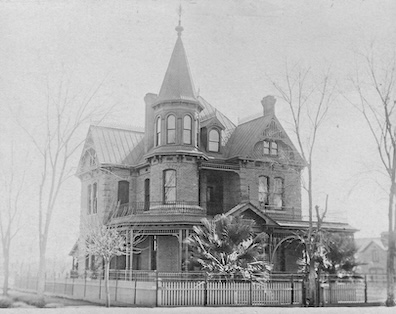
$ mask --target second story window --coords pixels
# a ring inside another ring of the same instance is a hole
[[[94,183],[92,187],[92,213],[95,214],[97,213],[97,183]]]
[[[87,194],[87,213],[88,215],[91,214],[92,200],[92,185],[90,185],[92,184],[88,185]]]
[[[281,178],[274,178],[274,182],[273,197],[274,207],[277,209],[281,209],[283,206],[283,188],[284,190],[283,183],[283,179]]]
[[[270,155],[277,156],[278,154],[278,144],[274,141],[264,140],[263,143],[263,154],[266,155]]]
[[[129,203],[129,182],[127,181],[119,181],[118,184],[118,201],[120,204],[120,205]]]
[[[186,144],[192,144],[192,120],[190,116],[188,115],[187,114],[184,118],[183,123],[183,143]]]
[[[269,178],[265,176],[260,176],[259,179],[259,187],[258,189],[259,195],[258,194],[260,206],[261,205],[268,205],[269,187]]]
[[[220,144],[220,135],[218,130],[214,129],[212,129],[211,131],[210,129],[209,135],[208,150],[212,152],[219,152]]]
[[[97,213],[97,183],[93,183],[92,185],[90,184],[88,185],[87,194],[87,213],[88,215]]]
[[[379,262],[379,253],[377,249],[374,249],[372,252],[372,261],[376,263]]]
[[[164,203],[171,203],[176,201],[176,171],[171,169],[164,171]]]
[[[170,115],[167,119],[167,144],[175,144],[176,140],[176,119],[174,115]]]
[[[161,145],[161,117],[158,117],[156,121],[155,138],[155,146],[157,146]]]

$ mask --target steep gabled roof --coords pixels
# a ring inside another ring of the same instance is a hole
[[[220,122],[223,127],[224,125],[224,130],[222,131],[222,135],[221,142],[223,146],[227,144],[228,141],[236,127],[234,123],[223,114],[214,107],[202,97],[198,95],[198,100],[204,109],[200,112],[199,117],[200,121],[206,121],[215,118]]]
[[[387,251],[387,247],[385,246],[384,245],[380,238],[366,238],[362,239],[355,239],[355,242],[357,246],[358,252],[359,253],[365,251],[369,246],[374,245],[375,245],[384,251]]]
[[[170,101],[175,100],[180,100],[197,101],[196,94],[186,54],[181,37],[181,32],[180,32],[177,39],[169,64],[156,102]]]
[[[96,152],[96,156],[98,165],[109,164],[130,166],[137,165],[142,159],[144,152],[144,145],[143,141],[144,133],[142,132],[132,130],[113,127],[95,126],[91,125],[89,129],[80,162],[80,170],[81,166],[82,160],[87,149],[92,149]]]
[[[290,148],[294,155],[293,160],[298,164],[303,164],[302,158],[275,115],[269,115],[265,116],[262,116],[237,126],[234,132],[233,132],[225,150],[227,158],[239,157],[265,160],[267,157],[261,155],[257,157],[254,150],[256,143],[257,143],[266,139],[275,139],[281,141]]]

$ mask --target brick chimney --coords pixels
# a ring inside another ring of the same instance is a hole
[[[269,96],[264,97],[261,101],[263,108],[263,115],[265,116],[274,115],[275,113],[275,108],[274,108],[276,101],[275,97],[271,95],[267,95]]]

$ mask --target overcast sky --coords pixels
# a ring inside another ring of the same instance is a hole
[[[13,120],[7,106],[11,107],[32,132],[40,132],[47,83],[56,85],[60,81],[68,81],[72,92],[84,92],[101,84],[99,106],[115,106],[109,119],[114,123],[144,126],[144,95],[149,92],[158,93],[175,43],[179,1],[0,1],[0,124],[2,157],[4,164],[9,163],[9,142],[16,142],[17,161],[29,151],[29,190],[24,203],[31,219],[17,240],[33,254],[36,245],[37,171],[38,160],[25,135]],[[396,46],[396,1],[368,1],[359,0],[337,1],[276,1],[182,0],[182,24],[184,28],[183,39],[196,88],[203,97],[237,124],[239,118],[261,111],[260,99],[269,94],[277,95],[267,78],[280,79],[284,73],[286,63],[310,66],[315,73],[320,73],[330,67],[339,89],[345,95],[353,95],[347,79],[354,73],[357,52],[365,51],[373,41],[382,56]],[[345,219],[353,226],[361,230],[356,236],[377,236],[387,229],[387,210],[386,195],[379,185],[384,180],[375,170],[380,169],[373,141],[359,113],[342,97],[338,97],[321,132],[315,161],[316,187],[316,202],[322,207],[326,193],[330,198],[330,218]],[[49,255],[61,256],[68,253],[78,237],[80,182],[75,176],[66,183],[59,199],[50,234]],[[285,104],[278,101],[276,109],[278,117],[288,131],[290,118]],[[85,138],[88,124],[76,135],[80,141]],[[80,151],[72,162],[77,165]]]

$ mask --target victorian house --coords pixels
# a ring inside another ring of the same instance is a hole
[[[236,125],[212,105],[196,93],[182,39],[183,28],[179,25],[176,29],[177,38],[163,82],[158,94],[149,93],[145,97],[145,132],[115,127],[90,125],[80,161],[77,175],[81,181],[81,221],[97,220],[111,227],[118,227],[126,233],[128,239],[134,239],[135,234],[144,235],[144,241],[138,244],[140,251],[133,253],[134,240],[128,242],[128,255],[115,258],[111,265],[113,269],[132,270],[187,271],[188,248],[183,241],[192,231],[192,226],[200,224],[202,217],[212,218],[218,214],[240,216],[255,220],[257,231],[264,231],[269,235],[268,252],[275,270],[292,272],[297,270],[296,260],[301,256],[301,248],[296,245],[277,246],[280,240],[295,231],[307,228],[308,222],[302,220],[300,174],[304,167],[303,160],[274,113],[276,100],[273,96],[265,96],[257,105],[263,109],[261,115]],[[94,267],[94,257],[84,254],[84,241],[80,240],[73,251],[81,272]],[[324,223],[328,230],[352,233],[353,229],[347,223]]]

